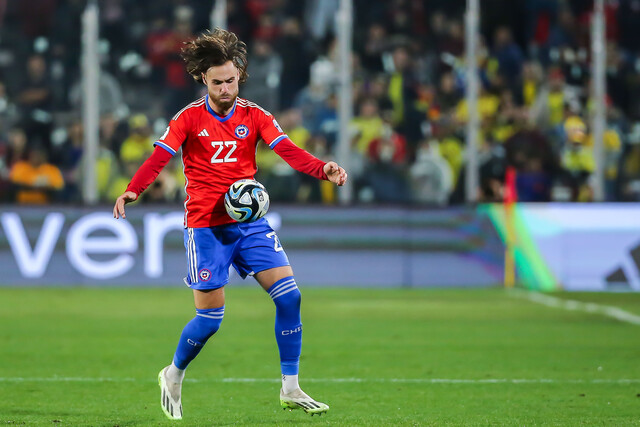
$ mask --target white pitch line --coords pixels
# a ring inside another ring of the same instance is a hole
[[[507,293],[511,296],[520,297],[536,303],[550,307],[563,309],[570,311],[581,311],[586,313],[603,315],[620,321],[636,325],[640,325],[640,316],[633,314],[618,307],[612,306],[602,305],[594,303],[587,303],[580,301],[559,298],[533,291],[516,291]]]
[[[540,378],[512,378],[459,379],[453,378],[305,378],[303,382],[324,383],[380,383],[435,384],[561,384],[640,384],[640,379],[629,378],[615,379],[562,379]],[[91,383],[110,382],[155,382],[155,380],[149,379],[123,378],[97,377],[0,377],[0,383],[43,382],[87,382]],[[192,379],[186,378],[185,382],[198,383],[278,383],[282,380],[276,378],[226,378]]]

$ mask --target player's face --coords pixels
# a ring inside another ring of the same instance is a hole
[[[224,115],[233,105],[239,91],[239,71],[230,60],[224,64],[219,66],[214,66],[208,69],[206,73],[203,73],[203,81],[207,87],[210,100],[213,103],[212,108],[218,113]]]

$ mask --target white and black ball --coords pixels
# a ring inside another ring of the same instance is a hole
[[[268,193],[263,185],[256,180],[248,179],[242,179],[235,182],[230,186],[225,195],[224,202],[225,208],[229,216],[237,222],[253,222],[263,217],[268,211],[270,202]]]

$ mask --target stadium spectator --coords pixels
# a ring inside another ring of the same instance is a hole
[[[479,200],[485,202],[498,203],[503,200],[504,192],[503,187],[506,168],[506,155],[504,146],[492,139],[488,138],[482,142],[479,152],[480,167],[479,170]]]
[[[109,114],[121,114],[128,109],[124,103],[122,88],[119,82],[111,73],[104,69],[101,69],[99,76],[98,86],[99,110],[100,115]],[[76,112],[82,111],[85,98],[83,94],[84,91],[82,79],[78,79],[73,85],[69,92],[69,104],[73,107]]]
[[[44,147],[35,145],[27,150],[27,159],[18,161],[12,166],[9,177],[15,193],[15,201],[20,204],[46,204],[56,200],[58,193],[64,188],[64,180],[60,169],[54,165],[48,163],[48,155]]]
[[[4,164],[10,168],[19,161],[26,160],[27,150],[27,137],[25,132],[22,128],[14,127],[8,132],[7,143],[7,147],[4,154]]]
[[[384,122],[380,116],[379,107],[376,100],[372,98],[367,98],[362,100],[359,106],[359,113],[352,121],[351,126],[359,136],[356,142],[355,149],[363,154],[368,153],[370,144],[376,139],[380,138],[383,132]]]
[[[101,4],[100,12],[99,16],[100,20],[100,25],[101,37],[109,41],[110,53],[113,58],[118,58],[125,54],[131,44],[130,33],[131,29],[130,22],[127,18],[126,2],[122,0],[103,0]],[[107,69],[114,71],[117,67],[117,62],[112,69],[107,63]]]
[[[171,111],[178,111],[192,99],[194,94],[192,79],[184,72],[183,64],[179,55],[184,42],[188,41],[194,37],[192,30],[193,10],[187,6],[177,6],[174,11],[174,24],[172,30],[166,34],[163,40],[163,49],[158,54],[163,55],[164,75],[164,115],[168,115]]]
[[[497,29],[495,33],[494,39],[493,56],[497,59],[499,66],[499,71],[506,80],[506,84],[510,87],[514,86],[519,78],[524,60],[524,56],[519,46],[514,41],[511,31],[508,27],[502,26]]]
[[[616,201],[620,199],[620,193],[617,187],[619,168],[619,160],[622,153],[622,140],[619,131],[615,127],[611,127],[605,130],[603,137],[603,151],[604,185],[605,201]],[[588,142],[593,146],[594,143],[592,135]]]
[[[624,146],[622,154],[619,159],[619,172],[617,182],[617,186],[620,192],[620,197],[622,201],[636,202],[640,202],[640,123],[635,123],[632,127],[630,132],[627,137],[627,144]]]
[[[281,57],[283,62],[282,67],[282,75],[280,87],[280,109],[287,109],[291,107],[298,94],[309,82],[311,61],[309,52],[310,48],[306,40],[299,20],[295,18],[289,18],[283,22],[281,34],[274,42],[274,49]]]
[[[524,115],[516,117],[516,132],[504,142],[506,160],[506,164],[515,168],[516,172],[516,187],[519,201],[526,202],[546,202],[551,201],[555,176],[558,171],[558,164],[557,157],[546,134],[531,124]]]
[[[53,26],[48,38],[50,46],[49,51],[52,69],[56,70],[55,74],[56,106],[61,110],[65,111],[70,108],[68,94],[71,88],[80,76],[81,50],[81,34],[82,22],[81,18],[85,5],[84,1],[70,1],[57,2],[53,22]]]
[[[253,18],[249,19],[247,9],[248,5],[246,2],[234,1],[227,1],[226,6],[227,10],[227,23],[228,29],[236,34],[238,34],[239,38],[245,40],[250,39],[251,30],[253,26],[254,22]]]
[[[415,103],[418,97],[416,90],[416,80],[412,70],[412,59],[406,46],[399,46],[394,49],[392,54],[393,62],[393,71],[390,73],[388,90],[389,98],[392,104],[392,108],[393,114],[392,118],[393,124],[407,139],[411,151],[415,151],[415,145],[421,137],[421,127],[423,115],[415,109]]]
[[[621,1],[616,15],[616,26],[619,32],[619,41],[620,47],[636,55],[640,52],[640,35],[638,32],[638,28],[640,28],[640,9],[636,1]]]
[[[243,91],[249,99],[253,99],[255,103],[272,112],[280,111],[280,88],[282,76],[283,61],[279,54],[274,50],[268,41],[261,39],[257,39],[253,44],[253,50],[248,59],[248,71],[251,78],[245,85]]]
[[[120,165],[118,159],[113,150],[113,141],[115,137],[117,129],[117,123],[111,115],[106,115],[101,118],[100,125],[100,142],[96,159],[96,181],[99,200],[103,202],[110,202],[114,199],[110,198],[109,191],[114,186],[114,182],[120,174]]]
[[[280,33],[280,27],[276,24],[274,16],[269,12],[265,12],[259,15],[257,24],[253,33],[254,42],[261,41],[265,42],[270,43],[274,42],[278,37]]]
[[[13,201],[15,197],[11,183],[10,174],[13,165],[26,158],[27,142],[26,133],[20,128],[13,128],[7,133],[6,140],[0,140],[0,201],[6,202]]]
[[[335,108],[335,104],[331,105],[331,99],[334,74],[334,68],[332,63],[327,58],[321,57],[312,64],[311,69],[311,78],[308,85],[300,90],[293,102],[293,107],[300,110],[303,118],[303,126],[313,134],[317,133],[322,131],[322,124],[326,119],[328,109]]]
[[[120,147],[120,160],[123,164],[127,162],[137,162],[140,164],[150,155],[153,150],[151,135],[151,129],[147,117],[143,114],[136,114],[129,119],[129,134]]]
[[[41,55],[33,55],[28,58],[27,62],[25,79],[16,97],[16,102],[20,111],[22,126],[24,128],[29,140],[44,147],[49,154],[51,147],[50,135],[52,128],[52,119],[51,110],[53,98],[52,91],[50,84],[48,68],[45,58]]]
[[[10,126],[16,122],[17,118],[17,107],[9,97],[9,94],[7,93],[6,86],[4,82],[0,81],[0,133],[2,130],[10,128]]]
[[[380,130],[380,134],[368,143],[364,149],[365,169],[362,179],[363,185],[372,191],[374,201],[386,203],[408,203],[411,199],[410,187],[407,180],[405,164],[407,153],[406,141],[403,137],[394,132],[389,124],[384,124]]]
[[[416,153],[416,160],[409,170],[409,174],[412,192],[412,200],[417,203],[426,204],[445,205],[449,200],[449,196],[453,190],[454,182],[453,175],[450,167],[446,160],[442,158],[438,145],[438,141],[434,139],[430,140],[425,139],[418,145],[418,149]]]
[[[579,38],[578,27],[575,16],[569,8],[565,6],[560,8],[555,25],[551,29],[547,41],[548,48],[557,50],[566,48],[570,48],[574,49],[578,48],[579,43],[578,42]]]
[[[100,145],[111,151],[115,154],[119,154],[122,144],[127,137],[129,132],[128,123],[125,121],[120,121],[112,114],[105,114],[100,117]]]
[[[607,95],[611,98],[611,103],[610,108],[614,105],[624,111],[633,111],[640,112],[640,102],[635,99],[640,85],[635,79],[636,71],[632,62],[633,58],[632,56],[620,50],[616,44],[611,42],[607,44],[606,61],[607,59],[606,67],[607,71],[606,78]]]
[[[434,104],[441,114],[447,114],[460,102],[462,95],[460,89],[456,86],[455,77],[452,72],[446,72],[441,75]]]
[[[335,25],[335,13],[339,8],[339,0],[309,0],[306,2],[305,21],[306,27],[309,31],[310,35],[317,41],[320,41],[326,38]]]
[[[383,162],[390,163],[402,168],[406,165],[408,156],[406,140],[402,135],[394,131],[389,124],[384,124],[382,129],[380,135],[369,143],[367,148],[368,162],[375,164]]]
[[[380,23],[372,23],[367,32],[367,37],[361,50],[361,58],[363,67],[370,73],[379,73],[384,72],[383,57],[389,49],[389,43],[388,34],[384,26]]]
[[[60,200],[66,202],[78,202],[81,192],[81,176],[82,172],[81,167],[81,160],[84,149],[84,135],[82,123],[78,120],[73,120],[67,128],[67,139],[58,147],[54,150],[57,160],[56,164],[59,166],[63,176],[65,186],[60,196]]]
[[[566,119],[564,126],[566,138],[561,154],[562,182],[570,189],[571,201],[590,201],[592,198],[591,190],[588,185],[588,180],[595,169],[595,163],[592,148],[586,144],[587,140],[587,131],[586,126],[582,119],[576,116],[571,116]]]
[[[519,85],[516,89],[515,96],[519,104],[526,108],[531,108],[534,104],[539,91],[543,83],[544,72],[540,63],[535,61],[528,61],[523,64],[521,79]]]
[[[151,67],[151,78],[154,84],[162,84],[165,77],[165,66],[167,59],[167,50],[171,47],[169,46],[170,28],[165,16],[156,16],[153,20],[144,41],[145,55],[146,60]]]
[[[562,71],[555,67],[548,70],[547,84],[540,87],[533,105],[530,111],[530,115],[532,122],[543,129],[548,129],[552,132],[558,134],[565,118],[565,107],[568,102],[568,97],[565,91],[565,80]]]

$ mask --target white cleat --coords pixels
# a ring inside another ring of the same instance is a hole
[[[167,366],[158,373],[158,381],[161,391],[161,407],[165,415],[172,420],[182,420],[181,389],[182,384],[180,383],[169,382],[166,375]]]
[[[301,408],[307,413],[311,414],[312,416],[316,414],[320,415],[327,412],[329,410],[329,406],[324,403],[316,401],[310,397],[299,388],[297,390],[285,394],[283,390],[280,391],[280,401],[282,408],[291,410]]]

